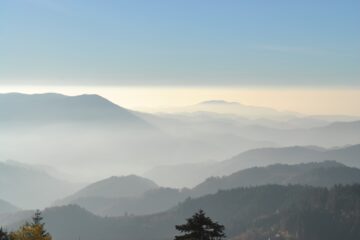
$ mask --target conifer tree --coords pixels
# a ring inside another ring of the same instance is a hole
[[[41,212],[40,210],[36,210],[33,217],[32,216],[33,224],[33,225],[42,224],[41,222],[43,219],[42,215],[41,217]]]
[[[206,216],[204,210],[200,210],[191,217],[192,218],[187,219],[186,223],[182,225],[176,225],[175,228],[179,231],[185,234],[176,236],[175,235],[175,240],[220,240],[225,237],[224,230],[224,226],[212,221],[209,217]]]
[[[44,227],[44,223],[42,223],[42,219],[41,212],[37,209],[33,217],[33,221],[31,224],[27,223],[21,227],[20,228],[20,229],[14,232],[10,233],[10,240],[52,240],[52,238],[50,234],[46,231]]]
[[[43,219],[42,214],[40,210],[36,210],[32,219],[33,219],[33,221],[32,226],[40,231],[42,237],[47,237],[51,235],[45,230],[44,224],[45,225],[42,221]]]

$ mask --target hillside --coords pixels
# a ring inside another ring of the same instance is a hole
[[[133,175],[132,175],[118,177],[114,176],[94,183],[89,185],[75,193],[69,196],[64,199],[57,202],[58,205],[80,202],[84,199],[92,199],[100,201],[104,203],[110,201],[113,199],[128,197],[137,197],[150,190],[156,189],[158,188],[157,184],[152,181],[151,180]],[[100,206],[104,206],[104,204],[100,204]]]
[[[347,184],[360,183],[360,170],[356,168],[351,168],[339,163],[332,161],[324,161],[326,162],[299,164],[292,165],[278,164],[272,165],[265,167],[258,167],[242,170],[228,176],[220,177],[212,177],[206,180],[192,189],[153,188],[135,196],[123,196],[117,197],[112,194],[110,197],[106,193],[100,194],[101,190],[91,195],[79,194],[72,195],[64,201],[57,202],[57,205],[76,204],[100,216],[114,216],[151,214],[164,211],[184,200],[189,197],[198,197],[214,193],[221,190],[243,187],[257,186],[271,184],[278,184],[282,185],[293,184],[328,187],[338,184]],[[117,189],[114,186],[105,189]],[[128,190],[124,189],[123,194]],[[92,184],[96,186],[99,184]]]
[[[349,184],[360,183],[360,169],[355,168],[351,168],[333,161],[326,161],[324,162],[289,165],[285,164],[276,164],[265,167],[255,167],[239,171],[228,176],[220,177],[212,177],[192,189],[193,193],[193,196],[200,196],[211,193],[215,193],[220,189],[224,190],[241,187],[257,186],[271,184],[277,184],[282,185],[295,184],[315,186],[326,187],[330,187],[339,184]]]
[[[223,174],[230,173],[235,169],[242,169],[255,166],[264,166],[277,163],[292,164],[311,162],[317,162],[329,160],[333,160],[346,165],[354,167],[360,167],[360,161],[358,156],[360,155],[360,144],[357,145],[347,146],[339,148],[331,148],[327,149],[315,147],[299,146],[276,148],[266,148],[250,150],[242,153],[228,160],[221,162],[218,167],[220,172]]]
[[[159,189],[150,190],[144,193],[143,195],[135,197],[106,198],[102,197],[87,197],[79,198],[71,202],[72,204],[76,204],[97,215],[102,216],[127,216],[152,214],[164,211],[174,206],[183,201],[190,196],[190,190],[187,189],[181,190],[169,188],[157,188]]]
[[[330,189],[315,187],[266,185],[261,187],[244,188],[222,191],[196,199],[188,199],[177,207],[165,212],[152,215],[135,217],[107,218],[98,217],[77,206],[68,206],[45,209],[44,214],[46,227],[57,240],[70,240],[83,239],[94,240],[98,239],[111,240],[140,240],[144,239],[155,240],[171,239],[175,233],[174,226],[183,222],[199,209],[203,209],[211,218],[225,225],[225,231],[229,238],[235,238],[244,240],[261,239],[278,235],[286,235],[296,240],[336,240],[340,239],[347,240],[359,239],[360,235],[360,229],[358,223],[359,215],[360,185],[334,187]]]
[[[165,184],[168,182],[189,183],[189,181],[183,181],[183,176],[187,176],[186,179],[191,179],[192,186],[199,184],[205,179],[212,176],[221,176],[228,175],[243,169],[259,166],[265,166],[278,163],[283,164],[294,164],[314,162],[320,162],[328,160],[333,160],[351,167],[360,167],[360,161],[358,156],[360,156],[360,145],[354,145],[338,148],[328,148],[330,149],[308,146],[297,146],[274,148],[261,148],[245,151],[229,159],[223,161],[204,164],[186,164],[169,166],[171,165],[155,167],[143,175],[149,178],[153,179],[160,184]]]

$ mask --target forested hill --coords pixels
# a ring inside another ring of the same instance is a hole
[[[94,215],[75,205],[48,209],[44,211],[44,218],[47,228],[53,235],[55,240],[75,240],[79,239],[96,240],[100,239],[107,240],[153,240],[172,239],[175,233],[174,225],[181,223],[199,209],[204,209],[208,216],[225,225],[228,237],[243,240],[261,240],[271,238],[277,235],[281,239],[306,240],[349,240],[360,239],[360,185],[344,186],[336,186],[330,189],[317,187],[268,185],[263,186],[222,191],[196,199],[189,199],[171,210],[159,214],[137,217],[126,216],[117,218],[104,218]]]
[[[258,167],[242,170],[231,175],[220,177],[212,177],[192,189],[181,189],[159,188],[153,184],[150,185],[151,191],[148,187],[148,180],[134,176],[131,178],[120,178],[113,184],[108,184],[110,180],[118,179],[111,178],[91,185],[62,201],[58,201],[56,205],[62,205],[75,204],[85,208],[96,215],[105,216],[121,216],[125,213],[139,215],[151,214],[164,211],[174,206],[183,201],[188,197],[198,197],[214,193],[220,190],[263,185],[274,184],[284,185],[295,184],[325,187],[331,187],[337,184],[351,184],[360,183],[360,169],[348,167],[335,161],[325,161],[317,163],[308,163],[291,165],[283,164],[277,164],[264,167]],[[130,191],[136,192],[144,194],[133,195],[124,194]],[[138,178],[140,185],[133,181]],[[106,192],[110,190],[111,196]],[[96,191],[88,192],[92,189]]]
[[[344,186],[336,186],[330,189],[316,187],[302,186],[290,186],[268,185],[258,187],[237,189],[226,191],[221,191],[216,194],[207,196],[197,199],[187,201],[178,208],[176,212],[185,212],[188,214],[199,208],[203,208],[211,216],[226,226],[228,236],[240,240],[286,239],[303,240],[351,240],[360,238],[360,185]],[[283,237],[274,238],[277,234]]]
[[[351,184],[360,183],[360,169],[349,167],[334,161],[325,161],[323,162],[306,163],[293,165],[283,164],[276,164],[265,167],[255,167],[239,171],[228,176],[218,177],[212,177],[198,185],[193,190],[193,196],[201,196],[206,194],[215,193],[220,189],[224,190],[233,188],[255,186],[273,184],[285,185],[292,184],[306,185],[324,187],[330,187],[339,184]]]

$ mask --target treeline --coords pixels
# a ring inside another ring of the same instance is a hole
[[[56,240],[76,240],[80,239],[95,240],[158,240],[173,239],[178,233],[175,227],[182,223],[200,209],[203,209],[207,216],[225,227],[227,237],[236,240],[262,240],[266,239],[287,240],[349,240],[360,239],[360,185],[339,185],[329,188],[294,185],[285,186],[277,185],[267,185],[265,186],[251,187],[220,191],[214,194],[194,199],[188,199],[174,208],[162,213],[144,216],[104,217],[96,216],[77,206],[66,206],[46,209],[43,213],[46,220],[46,227]],[[27,238],[18,238],[21,234],[8,234],[10,240],[31,240]],[[203,223],[189,229],[206,230]],[[187,225],[183,227],[179,226],[177,230],[188,230]],[[216,229],[212,224],[208,224],[211,229]],[[24,228],[19,228],[20,233],[24,232]],[[49,240],[44,237],[39,240]],[[28,224],[26,228],[34,225]]]
[[[329,189],[325,188],[318,188],[306,186],[286,186],[270,185],[268,186],[236,189],[228,191],[221,191],[214,195],[205,197],[197,200],[190,200],[184,204],[181,208],[186,209],[193,209],[200,204],[206,205],[203,208],[226,226],[228,234],[238,240],[260,240],[267,239],[290,240],[347,240],[360,239],[360,185],[344,186],[339,185]]]

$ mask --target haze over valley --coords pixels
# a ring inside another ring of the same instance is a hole
[[[87,182],[97,180],[112,175],[134,174],[147,176],[157,169],[173,165],[177,166],[186,163],[195,163],[201,167],[233,157],[248,150],[273,147],[302,146],[314,151],[314,156],[326,150],[309,147],[337,148],[360,143],[360,122],[354,117],[340,121],[336,117],[330,118],[315,117],[289,112],[282,112],[270,109],[243,105],[238,103],[215,100],[203,102],[195,105],[197,109],[193,112],[171,114],[135,112],[117,105],[98,95],[68,96],[54,93],[29,95],[16,93],[0,94],[2,133],[0,140],[3,149],[0,155],[4,161],[9,159],[29,164],[47,165],[70,176],[77,182]],[[191,187],[195,185],[190,176],[182,182],[179,178],[174,184],[168,179],[160,180],[162,173],[155,173],[153,178],[170,187]],[[221,108],[231,109],[232,113],[221,113]],[[297,153],[298,162],[307,160]],[[91,169],[95,167],[97,171],[84,169],[84,162]],[[319,160],[338,160],[325,156]],[[353,161],[350,166],[358,166]],[[177,176],[171,173],[168,178]],[[211,112],[209,107],[216,107]],[[278,159],[268,163],[275,163]],[[203,179],[202,175],[197,183]],[[212,174],[225,174],[220,172]]]
[[[340,116],[312,116],[288,111],[283,112],[268,108],[244,105],[239,103],[220,100],[210,100],[192,105],[187,112],[169,113],[149,113],[134,111],[117,105],[98,95],[68,96],[54,93],[42,94],[32,94],[10,93],[0,95],[2,135],[0,139],[2,147],[1,155],[4,161],[1,166],[3,181],[16,177],[16,184],[20,186],[18,194],[12,191],[16,187],[4,184],[3,198],[22,208],[41,208],[48,206],[85,185],[109,177],[135,174],[154,180],[154,186],[158,186],[181,189],[185,187],[191,189],[209,177],[225,176],[247,168],[268,166],[274,164],[297,164],[314,162],[335,161],[350,167],[360,167],[358,160],[360,149],[360,121],[354,116],[339,120]],[[29,188],[26,184],[39,186],[39,193],[43,194],[41,203],[35,199],[33,204],[29,199],[20,202],[21,194],[26,195],[25,189]],[[179,199],[184,199],[192,194],[186,193]],[[23,183],[16,176],[21,176]],[[105,197],[100,194],[95,197]]]

